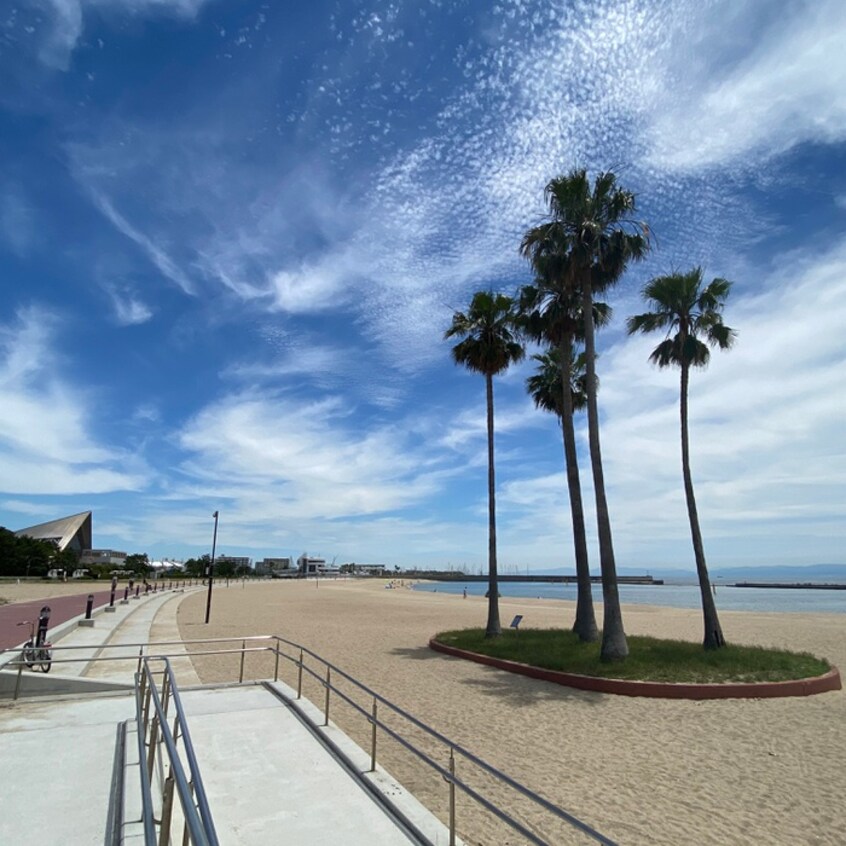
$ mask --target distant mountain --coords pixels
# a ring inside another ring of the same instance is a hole
[[[827,582],[846,583],[846,564],[815,564],[800,566],[745,566],[713,569],[709,571],[711,579],[715,581],[759,581],[782,582]],[[675,581],[696,582],[696,571],[692,565],[690,569],[668,568],[645,568],[617,567],[618,575],[633,576],[650,575],[656,578]],[[574,575],[575,569],[560,567],[548,569],[530,570],[531,575]],[[591,574],[599,576],[599,570],[594,570]]]
[[[846,583],[846,564],[817,564],[802,566],[773,566],[755,567],[751,566],[715,569],[712,574],[715,579],[724,580],[736,580],[794,582],[833,582]]]

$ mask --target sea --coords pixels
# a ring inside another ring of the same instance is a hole
[[[718,610],[802,613],[835,613],[846,614],[846,590],[763,588],[740,588],[729,585],[717,584],[715,596]],[[637,604],[697,609],[701,607],[701,598],[698,584],[668,583],[661,585],[619,585],[620,600],[624,604]],[[499,584],[500,597],[553,599],[576,601],[577,588],[575,584],[524,582],[508,582]],[[488,583],[476,582],[457,582],[427,582],[414,585],[414,590],[455,594],[462,594],[466,587],[467,595],[485,595]],[[601,585],[593,584],[594,600],[598,602],[602,599]]]

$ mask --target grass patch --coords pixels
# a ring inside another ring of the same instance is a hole
[[[552,670],[598,677],[631,680],[684,683],[768,682],[800,679],[822,675],[832,669],[827,662],[808,654],[754,646],[729,645],[721,649],[706,651],[697,643],[640,636],[627,636],[630,653],[624,662],[604,663],[600,661],[600,642],[583,644],[570,630],[530,629],[506,630],[499,638],[484,639],[484,629],[469,629],[439,633],[435,639],[447,645],[477,653]]]

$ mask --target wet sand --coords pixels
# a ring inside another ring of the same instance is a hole
[[[179,607],[179,626],[184,639],[276,634],[308,647],[442,733],[622,844],[843,844],[846,827],[846,692],[837,691],[806,698],[692,702],[619,697],[569,689],[434,653],[427,648],[428,637],[440,631],[485,624],[484,598],[384,588],[382,581],[279,581],[215,588],[210,625],[204,625],[205,595],[190,595]],[[723,612],[720,617],[728,640],[740,643],[771,645],[818,654],[846,670],[846,619],[842,615]],[[702,616],[694,610],[625,605],[624,620],[628,633],[700,640]],[[395,743],[380,740],[379,761],[445,820],[448,791],[440,776],[429,776]],[[570,626],[574,603],[533,599],[502,599],[501,614],[505,624],[517,613],[524,614],[523,626]],[[497,845],[522,843],[467,799],[458,806],[458,828],[467,843]],[[204,682],[237,680],[240,662],[233,656],[195,657],[197,671]],[[361,717],[333,700],[331,718],[369,750],[369,729]],[[556,843],[588,843],[530,813],[526,819]],[[262,653],[246,659],[246,678],[272,677],[272,657]],[[510,791],[493,786],[491,795],[522,814],[524,806]],[[323,688],[307,680],[305,695],[322,706]],[[488,790],[487,779],[477,779],[459,762],[459,774]],[[295,687],[295,670],[283,661],[282,679]],[[445,765],[445,751],[414,734]]]

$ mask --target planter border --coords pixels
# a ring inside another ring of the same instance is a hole
[[[589,676],[545,669],[509,660],[496,658],[446,645],[433,637],[429,642],[429,647],[435,651],[525,676],[583,690],[628,696],[673,699],[702,700],[736,698],[769,698],[806,696],[843,689],[840,674],[836,666],[823,675],[802,679],[773,682],[743,683],[678,683],[623,680]]]

